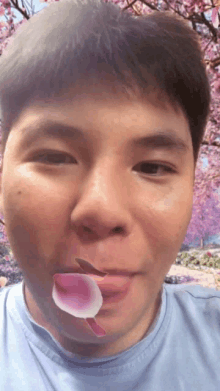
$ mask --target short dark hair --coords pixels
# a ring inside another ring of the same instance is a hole
[[[0,62],[0,99],[2,123],[2,142],[3,152],[11,127],[23,109],[36,100],[44,100],[58,97],[64,91],[78,84],[82,85],[85,81],[89,86],[93,83],[106,84],[111,79],[109,86],[114,85],[114,91],[125,94],[129,91],[133,93],[137,90],[144,98],[149,99],[149,94],[153,91],[170,102],[175,108],[180,107],[186,116],[190,127],[195,161],[197,160],[199,149],[204,133],[209,112],[210,96],[210,87],[197,34],[186,22],[167,12],[155,12],[148,15],[137,17],[113,4],[98,0],[62,0],[48,6],[25,23],[19,30],[1,57]]]

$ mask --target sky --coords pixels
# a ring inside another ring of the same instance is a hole
[[[40,0],[33,0],[33,4],[35,9],[35,12],[37,12],[44,8],[46,5],[47,7],[47,4],[39,1]]]
[[[38,12],[46,6],[47,6],[47,3],[43,2],[41,2],[38,0],[24,0],[24,3],[27,4],[27,8],[30,9],[32,8],[29,6],[31,3],[32,2],[34,8],[34,12],[36,13]],[[13,11],[16,16],[16,19],[14,20],[18,21],[22,20],[22,16],[18,11],[14,10]],[[21,0],[18,0],[19,5],[21,5]]]

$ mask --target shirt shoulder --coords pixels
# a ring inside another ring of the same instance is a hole
[[[216,290],[212,288],[209,288],[198,285],[191,285],[183,284],[175,285],[165,284],[165,289],[169,295],[170,295],[181,298],[184,297],[186,300],[186,297],[190,297],[196,299],[202,299],[209,300],[207,299],[215,298],[220,299],[220,291]]]
[[[4,287],[0,287],[0,311],[6,306],[7,300],[8,295],[13,286],[6,286]]]
[[[203,287],[199,285],[191,286],[192,285],[168,286],[166,285],[165,289],[172,303],[174,312],[178,315],[179,318],[184,318],[188,325],[191,321],[194,325],[196,324],[200,327],[215,330],[220,337],[220,292],[214,289]]]

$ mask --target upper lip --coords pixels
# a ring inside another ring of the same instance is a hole
[[[63,267],[58,267],[53,274],[73,273],[86,274],[90,274],[88,273],[85,272],[85,271],[78,267],[69,267],[61,266]],[[130,277],[136,274],[135,272],[131,272],[122,270],[112,269],[106,269],[101,271],[110,275],[112,275],[125,276]]]
[[[79,265],[82,270],[86,273],[93,274],[104,277],[108,273],[101,271],[93,266],[90,262],[86,261],[83,259],[79,258],[75,258],[76,261]]]
[[[104,276],[105,274],[122,276],[129,277],[130,277],[136,274],[136,272],[126,271],[128,270],[112,269],[108,269],[106,268],[101,270],[96,268],[92,263],[76,257],[76,265],[71,266],[65,266],[59,267],[56,269],[54,274],[70,273],[89,274],[103,275]],[[84,261],[81,269],[80,264],[77,260],[81,260]],[[86,263],[88,263],[89,266],[87,270],[87,268]],[[85,265],[84,267],[84,263],[85,261]]]

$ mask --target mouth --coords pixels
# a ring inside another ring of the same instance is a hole
[[[92,277],[96,277],[96,282],[101,292],[103,299],[104,303],[116,302],[121,300],[127,293],[131,284],[132,278],[136,273],[122,270],[114,269],[102,271],[96,268],[89,262],[79,258],[75,258],[75,259],[79,266],[71,267],[63,267],[57,270],[55,274],[67,274],[70,276],[75,273],[87,275]]]
[[[62,268],[62,270],[58,270],[53,276],[54,285],[53,283],[52,297],[56,305],[62,310],[76,317],[85,319],[88,325],[97,336],[104,336],[106,333],[104,329],[98,324],[94,317],[101,311],[108,311],[114,303],[118,303],[126,297],[129,291],[131,283],[131,273],[125,273],[117,270],[117,275],[101,271],[97,269],[87,261],[80,259],[76,259],[79,266],[72,268]],[[107,307],[102,309],[101,307]]]
[[[98,269],[89,262],[83,259],[79,258],[75,258],[76,264],[72,266],[65,266],[59,267],[54,271],[53,272],[53,276],[54,274],[75,273],[100,276],[100,277],[104,277],[108,275],[113,276],[118,276],[130,278],[138,273],[133,271],[133,272],[125,270],[105,268],[102,271]],[[106,277],[105,280],[106,282]]]

